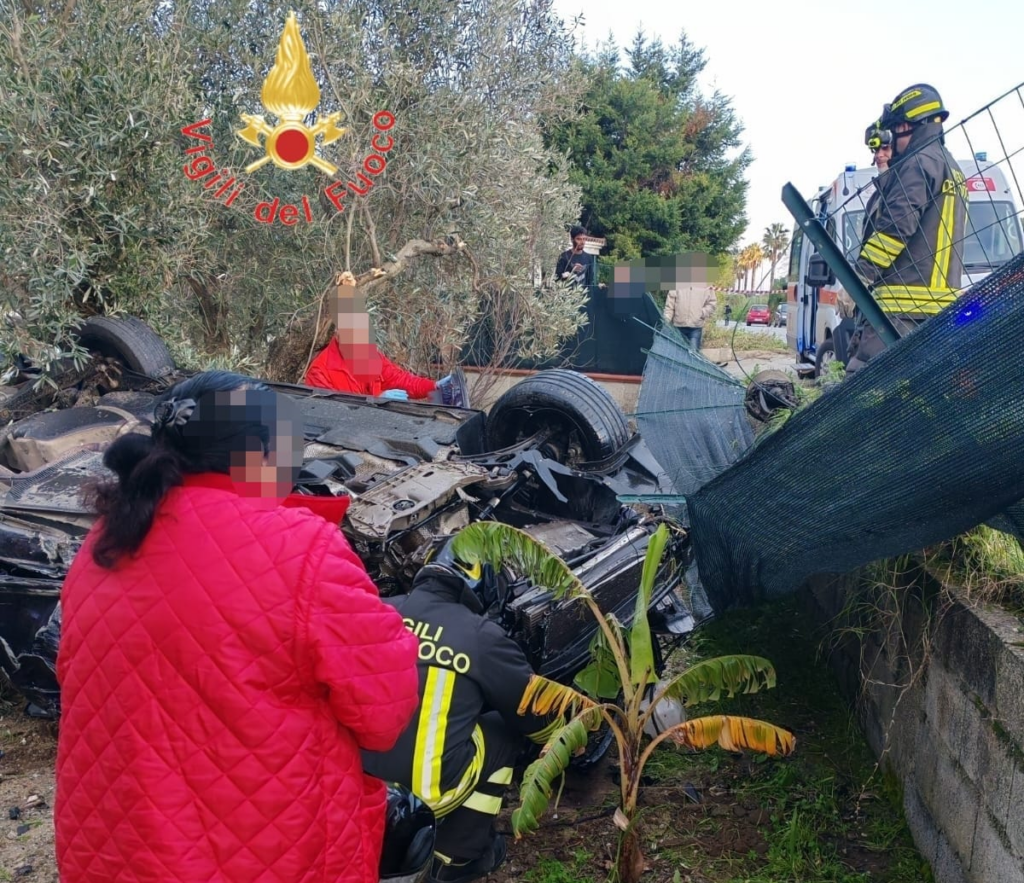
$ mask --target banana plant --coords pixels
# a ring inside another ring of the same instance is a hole
[[[677,700],[687,707],[776,686],[776,670],[766,658],[747,655],[733,655],[704,660],[657,686],[649,705],[643,706],[650,685],[657,683],[652,636],[646,613],[670,533],[663,523],[649,541],[632,621],[627,629],[612,615],[604,613],[582,582],[558,556],[524,531],[494,522],[480,522],[463,529],[455,539],[453,551],[466,562],[508,567],[559,598],[580,602],[587,606],[601,629],[592,645],[593,661],[575,680],[590,695],[534,674],[519,707],[519,714],[561,715],[565,721],[542,748],[539,758],[526,769],[520,792],[520,806],[513,812],[512,825],[516,840],[537,830],[554,792],[573,756],[584,751],[590,733],[607,724],[619,750],[620,804],[614,819],[621,832],[616,869],[620,883],[636,883],[644,867],[637,813],[643,768],[656,749],[665,742],[698,751],[716,744],[731,752],[747,749],[774,755],[788,755],[796,748],[793,734],[768,722],[726,714],[691,718],[647,740],[644,729],[662,700]]]

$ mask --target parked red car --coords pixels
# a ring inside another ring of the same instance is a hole
[[[746,317],[746,325],[759,324],[769,325],[771,318],[771,312],[767,304],[755,304],[750,307]]]

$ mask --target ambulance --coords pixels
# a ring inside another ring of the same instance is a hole
[[[846,362],[846,347],[853,328],[852,319],[843,317],[839,305],[841,286],[809,240],[797,227],[793,232],[787,280],[787,343],[796,356],[797,373],[818,376],[833,359]],[[988,163],[986,153],[979,153],[971,160],[957,160],[967,179],[968,197],[967,233],[963,245],[964,275],[961,288],[966,289],[997,269],[1024,249],[1020,213],[1004,171]],[[875,167],[859,168],[850,164],[828,187],[821,188],[811,203],[811,208],[852,265],[859,254],[866,205],[874,188],[868,186],[877,173]]]

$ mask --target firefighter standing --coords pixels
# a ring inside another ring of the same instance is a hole
[[[856,267],[877,302],[903,336],[953,302],[959,294],[962,272],[962,253],[967,207],[965,176],[944,145],[942,123],[949,117],[938,92],[930,85],[918,84],[903,91],[885,110],[878,124],[880,132],[890,132],[894,161],[878,180],[877,198],[865,220],[864,236]],[[871,325],[861,316],[851,341],[847,375],[855,373],[886,347]]]
[[[368,774],[405,785],[427,803],[439,818],[434,866],[429,880],[439,883],[466,883],[492,872],[505,858],[505,838],[494,833],[493,823],[501,808],[503,793],[512,781],[514,763],[531,740],[542,745],[563,720],[518,714],[519,705],[533,672],[523,652],[484,612],[491,602],[487,581],[479,564],[473,569],[453,557],[450,539],[417,574],[410,594],[384,600],[402,613],[405,625],[420,638],[419,665],[420,709],[391,752],[363,752],[363,765]]]
[[[865,216],[864,229],[868,224],[868,220],[873,217],[877,209],[881,185],[881,175],[887,170],[892,158],[893,147],[891,131],[882,128],[880,118],[868,126],[865,132],[865,145],[872,151],[872,163],[878,170],[879,176],[873,179],[871,193],[865,206],[864,218]],[[841,287],[837,293],[838,308],[843,319],[852,318],[856,324],[862,317],[851,296]]]

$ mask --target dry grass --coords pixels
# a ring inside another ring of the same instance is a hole
[[[972,530],[954,539],[931,564],[944,583],[957,585],[970,603],[997,604],[1016,612],[1024,612],[1024,550],[1014,536],[982,524]]]
[[[737,352],[749,352],[784,353],[788,352],[787,342],[778,340],[774,335],[770,334],[748,331],[745,327],[731,324],[727,327],[718,325],[716,321],[710,321],[705,325],[702,337],[702,348],[727,348],[734,347]]]

